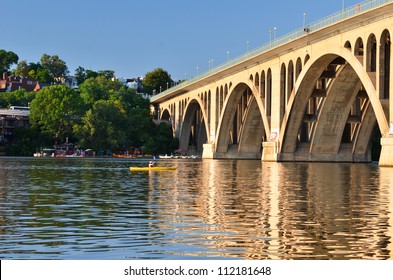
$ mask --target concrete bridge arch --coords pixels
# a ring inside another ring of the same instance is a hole
[[[314,54],[305,66],[296,83],[288,104],[286,117],[283,121],[279,140],[280,146],[279,160],[336,161],[368,161],[367,148],[374,124],[376,120],[382,133],[387,135],[389,128],[382,104],[375,88],[375,70],[371,72],[366,70],[373,70],[368,66],[371,62],[370,58],[366,56],[366,67],[352,51],[345,46],[329,48],[329,52],[318,55]],[[352,140],[348,151],[343,151],[342,142],[345,125],[349,122],[356,122],[358,125],[356,134]],[[355,121],[351,114],[354,101],[356,97],[369,100],[369,104],[365,100],[362,115],[355,115],[360,118]],[[334,72],[329,74],[334,75],[325,89],[317,89],[318,80],[324,75],[328,75],[329,68]],[[309,127],[307,134],[308,139],[302,145],[302,129],[304,125]],[[314,108],[310,111],[310,100],[314,99]]]
[[[181,124],[179,134],[179,145],[180,149],[188,153],[193,154],[202,154],[203,148],[203,144],[209,142],[208,135],[209,127],[207,121],[207,113],[204,107],[202,100],[199,98],[194,98],[189,101],[186,105],[184,109],[184,115]]]
[[[224,158],[261,158],[261,150],[263,141],[269,133],[270,129],[266,115],[264,105],[260,97],[259,88],[255,85],[259,83],[259,74],[255,74],[255,82],[252,75],[246,80],[238,83],[232,87],[225,101],[220,117],[220,121],[217,129],[215,151],[215,157]]]

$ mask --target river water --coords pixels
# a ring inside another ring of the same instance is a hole
[[[67,159],[39,158],[0,158],[0,259],[102,259],[106,260],[149,259],[387,259],[393,259],[393,168],[380,168],[375,164],[299,163],[266,163],[250,160],[159,160],[157,164],[163,166],[178,166],[176,171],[129,172],[129,166],[145,166],[148,162],[143,160],[72,158]]]

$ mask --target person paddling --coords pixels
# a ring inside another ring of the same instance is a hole
[[[153,167],[155,164],[153,161],[150,161],[149,164],[149,168]]]

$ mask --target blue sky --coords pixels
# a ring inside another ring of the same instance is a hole
[[[0,17],[2,24],[2,35],[0,41],[0,49],[16,52],[20,59],[29,62],[38,62],[43,54],[57,55],[66,62],[72,75],[78,66],[96,71],[101,70],[114,70],[117,77],[133,77],[142,76],[158,67],[165,69],[175,79],[189,78],[208,70],[210,65],[209,61],[214,60],[214,65],[218,65],[247,51],[247,47],[251,50],[270,40],[270,30],[276,28],[276,37],[281,36],[303,26],[304,13],[309,24],[341,10],[343,0],[287,0],[283,1],[249,0],[86,0],[69,0],[65,1],[55,0],[0,0],[2,11]],[[344,0],[345,7],[352,6],[361,1]]]

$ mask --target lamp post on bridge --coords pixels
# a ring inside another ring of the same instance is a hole
[[[272,29],[269,29],[269,36],[270,40],[269,38],[270,48],[272,44]]]
[[[214,60],[212,59],[213,60],[209,60],[209,70],[213,69],[213,64]]]
[[[271,29],[269,30],[270,42],[270,47],[272,47],[272,33],[273,31],[273,42],[276,38],[276,32],[277,28],[275,27],[274,26],[273,30]]]

